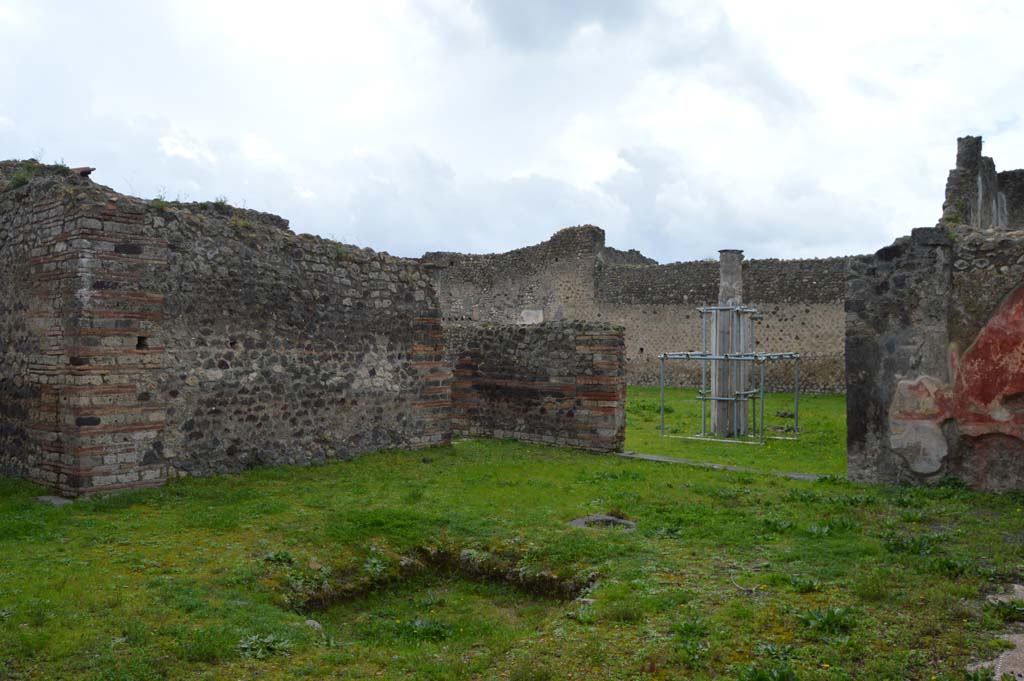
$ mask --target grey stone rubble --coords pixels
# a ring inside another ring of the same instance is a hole
[[[646,454],[630,451],[625,451],[615,454],[619,457],[665,463],[684,465],[715,470],[721,470],[733,472],[752,473],[781,477],[798,480],[815,481],[827,476],[817,474],[779,471],[767,471],[746,467],[697,461],[685,458]]]
[[[51,495],[42,495],[35,497],[37,501],[43,504],[58,507],[66,506],[73,503],[73,500],[68,498]]]

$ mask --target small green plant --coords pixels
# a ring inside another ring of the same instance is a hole
[[[735,678],[739,681],[799,681],[797,674],[789,665],[782,664],[764,667],[755,664],[741,668],[739,675]]]
[[[789,580],[791,586],[799,593],[810,593],[820,591],[820,584],[817,580],[812,578],[792,575]]]
[[[880,569],[876,569],[871,572],[856,579],[853,585],[853,592],[859,598],[865,601],[875,602],[880,601],[887,597],[890,592],[891,576],[884,570]]]
[[[707,665],[707,659],[710,649],[710,645],[707,641],[700,639],[685,639],[677,642],[675,651],[675,655],[679,663],[692,670],[701,669]]]
[[[550,681],[553,677],[551,671],[531,661],[525,661],[518,664],[512,671],[509,677],[510,681]]]
[[[902,512],[900,515],[900,520],[907,523],[919,523],[923,521],[925,517],[921,511],[917,509],[912,509]]]
[[[703,620],[699,617],[694,617],[671,625],[670,629],[677,639],[684,640],[707,637],[709,629]]]
[[[28,184],[32,177],[33,173],[27,169],[23,168],[20,168],[12,174],[8,182],[7,187],[9,189],[16,189]]]
[[[269,552],[264,556],[264,560],[267,562],[291,565],[294,563],[294,559],[290,553],[283,550],[273,552]]]
[[[795,650],[793,646],[788,644],[781,644],[763,643],[756,646],[756,651],[759,656],[766,657],[771,659],[780,661],[789,659],[793,657]]]
[[[394,629],[397,638],[409,640],[437,642],[450,638],[453,633],[453,628],[447,624],[423,618],[417,618],[410,621],[398,623]]]
[[[190,630],[179,637],[179,645],[181,649],[181,654],[184,659],[191,662],[217,663],[231,658],[237,655],[240,647],[234,643],[237,639],[237,632],[229,628],[223,627]]]
[[[845,607],[830,607],[823,609],[810,610],[796,615],[797,619],[809,630],[816,633],[835,635],[849,633],[856,623],[856,616],[852,609]]]
[[[883,544],[886,550],[892,553],[919,555],[928,555],[932,553],[939,537],[936,535],[923,535],[913,536],[891,535],[883,539]]]
[[[824,537],[830,535],[832,532],[832,527],[827,524],[819,524],[815,523],[810,525],[807,530],[809,535],[816,537]]]
[[[636,602],[627,600],[616,600],[602,608],[602,619],[613,622],[624,623],[631,623],[639,621],[643,619],[644,613],[642,609]]]
[[[953,579],[959,578],[977,571],[975,565],[971,559],[963,557],[935,557],[927,564],[927,571],[935,574],[939,574],[948,578]]]
[[[378,577],[386,571],[387,567],[386,563],[381,558],[374,556],[372,556],[363,563],[363,571],[374,577]]]
[[[776,516],[767,516],[762,522],[765,529],[770,532],[781,533],[793,528],[793,524],[791,521],[780,518]]]
[[[228,221],[228,226],[238,230],[245,229],[252,229],[253,225],[251,221],[234,216]]]
[[[988,609],[999,619],[1004,622],[1024,622],[1024,601],[1020,600],[1010,600],[1008,601],[998,601],[988,604]]]
[[[263,636],[255,635],[247,636],[237,643],[237,647],[243,656],[258,659],[262,659],[279,655],[286,656],[290,654],[292,646],[290,641],[272,634]]]
[[[581,624],[590,625],[594,624],[596,620],[595,613],[595,609],[592,603],[583,603],[574,611],[570,612],[568,616]]]

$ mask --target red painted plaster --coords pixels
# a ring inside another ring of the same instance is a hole
[[[953,391],[954,398],[953,413],[963,433],[970,435],[1001,433],[1024,439],[1024,286],[1020,286],[1008,295],[992,317],[960,359],[954,358],[953,366],[955,379]]]
[[[951,352],[953,387],[943,385],[928,377],[900,383],[891,414],[892,419],[941,422],[954,417],[963,435],[976,436],[1000,433],[1024,440],[1024,284],[1010,293],[962,356]]]

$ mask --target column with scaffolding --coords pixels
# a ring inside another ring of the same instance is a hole
[[[794,352],[758,352],[756,344],[756,324],[761,318],[756,308],[743,305],[742,250],[721,250],[720,255],[719,305],[699,307],[702,340],[700,351],[663,353],[659,356],[661,368],[661,434],[665,437],[665,362],[672,360],[700,361],[701,367],[701,382],[697,397],[701,404],[701,424],[699,434],[688,437],[729,441],[763,443],[765,439],[765,372],[767,364],[784,361],[793,363],[793,423],[791,430],[793,439],[799,435],[799,354]]]

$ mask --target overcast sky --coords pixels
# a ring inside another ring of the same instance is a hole
[[[956,136],[981,133],[999,169],[1024,167],[1024,3],[780,2],[593,0],[386,0],[339,2],[228,0],[126,1],[0,0],[0,156],[98,167],[92,178],[128,194],[190,201],[226,196],[231,203],[284,215],[294,229],[411,257],[432,249],[491,253],[538,242],[564,226],[591,222],[607,229],[609,246],[638,249],[662,262],[709,257],[721,248],[743,248],[749,257],[805,257],[871,252],[917,226],[933,225],[940,215],[945,178],[955,159]]]

